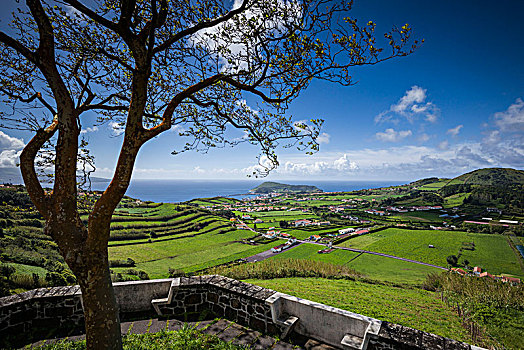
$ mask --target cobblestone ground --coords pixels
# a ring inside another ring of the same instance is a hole
[[[293,344],[279,340],[242,326],[224,319],[214,320],[187,323],[204,333],[218,336],[220,339],[226,342],[231,342],[236,345],[243,345],[256,350],[263,349],[282,350],[295,349],[318,350],[334,350],[335,348],[318,342],[311,339],[304,339],[299,337],[293,340]],[[185,323],[177,320],[151,319],[129,322],[125,322],[121,323],[121,330],[122,334],[133,334],[154,333],[165,329],[173,331],[181,329]],[[60,340],[66,339],[71,341],[85,339],[85,335],[77,335],[66,338],[40,341],[31,345],[31,347]]]

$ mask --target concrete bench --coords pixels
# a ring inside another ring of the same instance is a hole
[[[366,349],[370,338],[374,336],[378,336],[382,322],[379,320],[307,300],[281,293],[276,293],[265,300],[271,309],[273,322],[281,327],[287,333],[290,327],[297,333],[307,337],[313,338],[335,347],[346,349]]]

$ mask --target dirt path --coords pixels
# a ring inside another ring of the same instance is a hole
[[[280,252],[274,253],[270,250],[265,251],[252,256],[246,258],[247,263],[248,262],[252,262],[261,261],[277,255],[283,252],[288,251],[302,244],[303,244],[303,242],[299,242],[299,243],[294,245],[287,249]]]
[[[330,248],[357,252],[361,254],[369,254],[381,256],[395,259],[418,264],[446,270],[448,268],[440,266],[410,259],[400,257],[388,254],[370,251],[358,249],[337,246],[333,246]],[[271,257],[279,254],[283,252],[275,253],[271,252],[271,250],[268,250],[246,258],[247,262],[252,262],[261,261]],[[305,243],[314,244],[324,247],[327,247],[328,245],[323,243],[313,242],[301,240],[298,240],[299,243],[284,251],[287,251]]]
[[[376,255],[391,258],[404,261],[418,264],[437,268],[445,270],[447,270],[447,268],[437,265],[427,263],[415,260],[400,257],[388,254],[359,249],[344,247],[336,246],[332,246],[332,248],[337,249],[346,250],[361,253]],[[314,242],[306,242],[308,243],[315,244],[323,246],[327,246],[327,244],[320,243]],[[304,243],[306,243],[303,241],[299,241]]]

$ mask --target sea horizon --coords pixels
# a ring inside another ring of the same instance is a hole
[[[269,181],[257,179],[241,180],[199,179],[137,179],[132,181],[126,193],[127,196],[145,201],[172,203],[176,203],[188,201],[192,199],[224,196],[238,198],[248,197],[249,191],[264,182]],[[270,180],[273,182],[284,183],[294,185],[310,185],[315,186],[325,192],[351,191],[363,189],[386,187],[409,183],[409,181],[390,181],[386,180],[382,181],[378,180],[369,181],[345,180]],[[99,180],[92,182],[91,190],[105,190],[109,180],[106,181]]]

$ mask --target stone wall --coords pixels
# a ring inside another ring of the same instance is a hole
[[[387,322],[382,322],[382,326],[377,337],[371,339],[367,349],[372,350],[394,350],[392,349],[411,350],[427,349],[436,350],[481,350],[482,348],[440,336],[404,326]]]
[[[239,281],[221,276],[214,275],[210,276],[181,277],[173,286],[172,298],[158,308],[161,314],[167,316],[183,315],[188,320],[196,320],[205,312],[210,312],[212,316],[222,317],[265,333],[278,334],[278,329],[273,322],[270,308],[266,303],[266,299],[275,293],[274,291]]]
[[[175,318],[188,321],[222,317],[265,333],[280,336],[284,330],[282,324],[276,325],[277,318],[275,304],[282,295],[271,290],[220,276],[209,276],[115,283],[115,292],[123,320],[135,317],[160,317]],[[0,348],[19,346],[53,336],[65,336],[84,332],[84,323],[81,294],[78,286],[67,287],[42,288],[11,296],[0,298]],[[379,321],[379,331],[368,336],[367,349],[378,350],[395,349],[478,350],[474,346],[400,325]],[[286,302],[301,302],[301,308],[288,307],[287,310],[297,310],[294,316],[298,319],[295,331],[304,336],[322,333],[323,324],[305,322],[307,318],[315,318],[315,309],[332,310],[334,319],[348,312],[298,298],[287,296]],[[328,342],[340,348],[344,348],[338,336]],[[312,305],[312,311],[304,310],[305,305]],[[321,316],[324,322],[330,316],[325,314]],[[301,317],[304,322],[300,325]]]
[[[68,286],[66,287],[42,288],[6,297],[0,299],[0,348],[20,346],[34,339],[41,339],[51,334],[61,336],[81,333],[84,329],[84,320],[80,289],[78,286]]]

